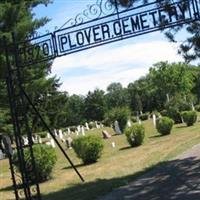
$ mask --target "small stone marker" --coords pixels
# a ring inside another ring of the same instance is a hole
[[[113,142],[111,143],[113,148],[115,148],[116,147],[115,142]]]
[[[105,130],[103,130],[102,133],[104,139],[108,139],[112,136]]]
[[[50,135],[51,134],[47,133],[47,137],[49,140],[50,136]]]

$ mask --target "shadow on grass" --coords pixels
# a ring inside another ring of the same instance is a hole
[[[76,168],[84,167],[85,166],[82,162],[81,164],[75,165]],[[65,167],[62,168],[62,170],[71,169],[74,167],[70,166],[72,165]],[[89,165],[89,164],[88,163],[88,165]]]
[[[129,146],[125,146],[127,147],[123,147],[119,149],[120,151],[124,150],[133,149],[133,147]],[[134,146],[134,148],[135,148],[135,147]]]
[[[148,137],[150,138],[157,138],[164,137],[164,135],[154,135],[152,136]]]
[[[63,189],[57,192],[51,193],[44,195],[42,199],[47,200],[55,200],[53,199],[62,200],[94,200],[101,196],[110,192],[115,188],[118,188],[119,186],[126,185],[116,190],[107,198],[102,198],[99,200],[164,200],[168,200],[172,199],[177,200],[200,200],[200,160],[193,157],[189,157],[191,158],[180,159],[169,161],[164,162],[138,173],[124,177],[108,179],[99,179],[93,182],[89,182],[83,183],[77,185],[73,185],[69,188]]]

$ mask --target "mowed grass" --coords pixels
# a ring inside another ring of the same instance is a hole
[[[143,122],[146,132],[145,141],[142,146],[135,148],[130,148],[125,136],[126,135],[115,135],[111,128],[96,129],[88,132],[87,134],[97,134],[101,135],[102,130],[106,130],[113,135],[110,139],[105,140],[105,147],[102,156],[97,163],[85,166],[82,164],[81,160],[77,158],[73,150],[66,150],[67,153],[85,180],[85,183],[82,183],[76,174],[58,148],[56,149],[58,157],[58,160],[54,169],[51,179],[44,183],[40,184],[41,192],[44,200],[55,200],[53,199],[62,200],[92,200],[111,191],[112,189],[122,185],[128,184],[132,180],[138,175],[146,171],[155,165],[172,158],[189,148],[198,143],[200,143],[200,122],[197,122],[194,126],[186,127],[186,125],[182,124],[175,125],[171,135],[161,137],[153,126],[152,120],[148,120]],[[10,179],[10,173],[8,169],[8,161],[3,159],[0,163],[0,199],[14,199],[14,195],[10,187],[12,183]],[[115,142],[116,146],[114,149],[111,142]]]

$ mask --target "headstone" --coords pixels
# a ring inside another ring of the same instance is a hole
[[[85,135],[85,130],[83,125],[81,128],[81,132],[84,137]]]
[[[100,128],[99,123],[98,125],[97,121],[95,121],[96,128]]]
[[[54,131],[55,137],[57,137],[58,136],[57,131],[55,128]]]
[[[169,96],[169,94],[166,94],[167,98],[167,102],[169,102],[170,101]]]
[[[113,142],[111,143],[113,148],[115,148],[116,147],[115,142]]]
[[[85,126],[86,126],[86,130],[89,130],[90,129],[88,123],[86,121]]]
[[[67,132],[69,136],[71,133],[70,128],[67,128]]]
[[[22,137],[23,139],[24,145],[28,145],[29,144],[28,139],[27,137]]]
[[[47,137],[49,140],[50,136],[50,135],[51,134],[47,133]]]
[[[102,133],[104,139],[108,139],[112,136],[105,130],[103,130]]]
[[[81,127],[79,126],[81,125],[77,126],[77,130],[79,134],[81,131]]]
[[[59,130],[59,137],[62,141],[63,138],[63,135],[62,130]]]
[[[76,129],[76,134],[78,137],[79,133]]]
[[[114,124],[114,129],[117,134],[122,134],[121,130],[120,129],[118,121],[115,121]]]
[[[105,126],[101,123],[100,126],[102,128]]]
[[[51,139],[50,142],[52,147],[55,148],[56,147],[55,143],[53,139]]]
[[[42,140],[40,136],[38,136],[38,141],[41,145],[42,141]]]
[[[1,149],[0,150],[0,160],[4,159],[4,155]]]
[[[140,124],[142,124],[140,118],[138,122]]]
[[[71,137],[68,137],[66,140],[66,144],[67,148],[72,148],[72,141],[73,141]]]
[[[131,127],[131,121],[129,119],[127,122],[127,126],[130,127]]]
[[[156,126],[156,115],[154,113],[152,117],[153,119],[153,124],[155,128]]]
[[[194,112],[195,110],[195,108],[193,103],[191,103],[192,109]]]

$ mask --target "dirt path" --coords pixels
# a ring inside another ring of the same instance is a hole
[[[200,143],[191,149],[180,155],[174,159],[166,162],[140,177],[134,181],[127,185],[114,190],[109,194],[98,199],[99,200],[200,200]]]

